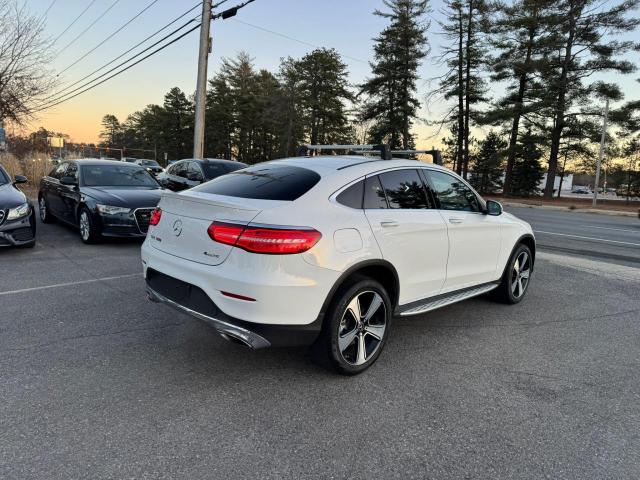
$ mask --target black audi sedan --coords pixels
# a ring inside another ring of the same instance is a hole
[[[21,175],[17,175],[13,181],[4,168],[0,164],[0,247],[7,246],[34,247],[35,243],[36,226],[34,209],[24,193],[18,189],[16,185],[27,182],[27,178]]]
[[[184,159],[171,164],[165,171],[157,176],[159,182],[165,187],[173,191],[180,191],[191,188],[200,184],[218,177],[225,174],[247,167],[247,165],[241,162],[222,159]]]
[[[51,171],[41,182],[38,197],[40,217],[43,223],[59,220],[77,227],[83,243],[95,243],[103,237],[144,237],[147,232],[150,216],[160,199],[162,187],[146,169],[138,165],[117,161],[85,159],[63,162]]]

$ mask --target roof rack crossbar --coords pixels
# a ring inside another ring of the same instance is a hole
[[[382,159],[387,160],[392,160],[392,155],[389,146],[386,144],[368,144],[360,145],[352,144],[354,145],[346,144],[322,145],[305,144],[298,149],[298,156],[307,156],[310,151],[337,150],[346,150],[350,152],[354,152],[361,153],[379,151]]]
[[[423,154],[427,154],[431,155],[433,159],[433,163],[438,165],[442,165],[441,150],[432,149],[430,150],[391,150],[391,155],[410,155]]]

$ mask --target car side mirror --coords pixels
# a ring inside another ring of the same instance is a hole
[[[28,182],[28,180],[26,176],[20,175],[16,175],[14,178],[14,184],[23,184]]]
[[[486,209],[485,213],[488,215],[494,216],[498,216],[502,214],[503,212],[503,208],[501,203],[493,200],[487,200],[486,203]]]
[[[74,177],[70,176],[64,176],[60,179],[60,183],[63,185],[70,186],[75,186],[77,185],[77,181]]]

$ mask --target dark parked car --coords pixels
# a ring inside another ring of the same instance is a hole
[[[38,197],[40,217],[43,222],[47,223],[56,219],[78,227],[82,241],[86,243],[97,242],[102,236],[119,237],[144,237],[147,232],[151,213],[160,199],[162,188],[151,174],[144,168],[138,165],[114,161],[86,159],[63,162],[42,179]]]
[[[186,159],[177,162],[169,166],[166,171],[158,176],[158,181],[165,187],[174,191],[179,191],[191,188],[207,181],[211,180],[220,176],[246,167],[247,165],[241,162],[219,159]]]
[[[157,161],[148,159],[138,159],[135,163],[144,167],[145,168],[156,177],[160,174],[164,172],[164,170]]]
[[[36,226],[34,209],[23,192],[19,190],[15,185],[27,182],[27,178],[18,174],[13,181],[1,165],[0,168],[0,247],[5,246],[14,246],[33,247],[35,243]]]

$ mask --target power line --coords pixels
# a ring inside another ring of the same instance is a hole
[[[95,70],[76,81],[63,88],[56,93],[42,100],[45,101],[51,98],[59,96],[63,92],[76,85],[112,64],[152,38],[172,25],[187,15],[201,4],[198,3],[188,10],[148,36],[132,47]],[[170,35],[176,32],[178,30],[174,30]],[[195,21],[197,17],[190,21],[190,22]],[[179,28],[182,29],[186,24]]]
[[[52,107],[76,97],[104,83],[114,77],[123,73],[138,64],[173,44],[195,30],[200,27],[200,23],[186,32],[142,58],[130,65],[108,77],[97,83],[71,96],[48,105],[43,106],[33,111],[36,112],[41,111]]]
[[[53,41],[54,45],[75,23],[76,23],[96,1],[97,0],[92,0],[78,16],[57,36]]]
[[[99,76],[64,94],[61,91],[49,97],[45,98],[40,106],[49,104],[69,95],[88,86],[89,85],[99,80],[105,76],[150,50],[172,36],[197,19],[197,17],[188,21],[179,27],[163,37],[151,45],[140,51]],[[73,84],[65,88],[65,90],[73,86]],[[75,84],[80,83],[80,81],[75,82]]]
[[[120,27],[94,47],[79,58],[61,71],[56,75],[58,76],[71,68],[112,38],[118,33],[125,28],[146,11],[160,0],[152,0],[150,3]]]
[[[59,54],[60,53],[67,49],[67,48],[74,43],[92,27],[108,13],[120,0],[114,0],[114,2],[97,18],[86,28],[72,40],[60,50]]]
[[[196,17],[148,47],[98,77],[71,91],[48,102],[46,101],[33,111],[36,112],[45,110],[60,104],[78,96],[92,89],[121,74],[176,42],[195,30],[201,26],[201,23],[190,29],[168,43],[160,47],[142,58],[109,76],[104,78],[107,75],[165,40],[198,18]],[[235,15],[238,10],[249,4],[256,0],[248,0],[240,4],[211,17],[214,19],[220,18],[226,19]],[[226,2],[228,0],[222,0],[211,8],[218,6]],[[180,16],[182,17],[198,6],[198,4]],[[101,80],[93,85],[87,86],[99,80]],[[71,94],[79,90],[80,91],[72,95]],[[177,19],[167,25],[167,26],[176,21]]]
[[[268,33],[314,48],[320,49],[324,47],[310,43],[282,33],[278,32],[256,25],[243,21],[237,19],[233,19],[233,21]],[[341,54],[342,57],[350,59],[359,62],[369,64],[368,61],[347,55]]]
[[[43,17],[46,17],[48,13],[57,1],[58,0],[52,0],[52,1],[49,6],[45,11],[43,15]]]

